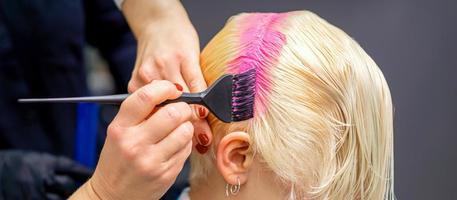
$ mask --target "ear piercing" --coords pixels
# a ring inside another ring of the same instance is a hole
[[[240,178],[238,176],[237,179],[237,183],[236,185],[232,185],[227,183],[226,184],[225,188],[226,190],[226,197],[229,197],[230,194],[235,196],[236,195],[237,195],[240,190],[241,186],[240,182]],[[228,186],[230,185],[230,187]]]

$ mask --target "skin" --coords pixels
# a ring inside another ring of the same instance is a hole
[[[250,136],[244,132],[232,132],[223,137],[217,146],[215,163],[217,170],[211,171],[207,179],[203,181],[191,183],[191,189],[190,196],[192,200],[203,200],[207,199],[218,200],[224,200],[228,199],[225,195],[225,184],[228,183],[235,186],[239,177],[241,188],[236,196],[230,195],[230,199],[254,199],[264,199],[266,200],[287,199],[288,191],[287,186],[278,181],[276,175],[262,165],[254,155],[250,147],[251,145]]]
[[[188,17],[186,12],[179,0],[125,0],[122,6],[122,10],[132,30],[138,41],[138,51],[136,62],[128,88],[129,92],[133,92],[153,80],[168,80],[183,86],[184,91],[189,92],[199,92],[205,90],[207,86],[202,74],[199,64],[199,55],[200,53],[199,40],[197,33]],[[194,117],[192,121],[195,128],[195,134],[194,141],[198,152],[205,153],[212,140],[211,130],[206,120],[209,111],[204,106],[192,106]]]
[[[185,103],[175,103],[159,108],[155,106],[168,99],[174,99],[182,94],[173,83],[161,80],[150,83],[136,91],[123,102],[117,115],[108,128],[107,137],[94,174],[70,199],[159,199],[169,188],[176,179],[192,149],[193,126],[191,122],[192,114],[190,106]]]
[[[154,106],[168,99],[174,99],[180,96],[183,92],[198,92],[207,89],[199,64],[199,40],[196,32],[180,2],[176,0],[125,0],[121,8],[138,42],[137,58],[128,89],[132,95],[123,102],[119,112],[108,128],[106,140],[96,169],[92,178],[83,185],[70,199],[158,199],[168,190],[175,180],[194,146],[199,153],[205,153],[212,140],[211,131],[206,120],[208,110],[200,106],[190,106],[184,103],[173,103],[160,108]]]

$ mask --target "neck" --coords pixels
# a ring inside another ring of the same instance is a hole
[[[206,180],[195,182],[191,183],[190,200],[204,200],[208,199],[217,200],[222,200],[235,199],[239,200],[256,199],[273,200],[282,199],[286,199],[289,191],[283,186],[281,182],[277,180],[276,175],[270,171],[265,169],[261,169],[259,164],[256,164],[256,166],[251,168],[247,182],[241,185],[240,191],[235,195],[231,195],[229,191],[229,197],[226,196],[226,188],[225,190],[226,183],[220,174],[216,171],[211,172]]]

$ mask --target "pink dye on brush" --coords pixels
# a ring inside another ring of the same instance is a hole
[[[254,110],[257,112],[256,115],[263,114],[267,107],[267,96],[271,88],[271,81],[269,73],[271,67],[275,66],[283,46],[286,42],[286,36],[278,30],[278,24],[288,15],[284,13],[253,13],[255,14],[250,14],[243,19],[242,23],[240,39],[241,50],[238,56],[229,63],[228,69],[229,73],[238,74],[245,72],[252,69],[255,69],[255,95]]]

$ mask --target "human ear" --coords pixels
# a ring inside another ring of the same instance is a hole
[[[237,183],[243,184],[247,181],[248,173],[253,161],[253,154],[251,149],[251,145],[250,136],[245,132],[231,132],[223,137],[218,144],[216,156],[217,167],[219,171],[227,183],[234,185],[239,184]]]

